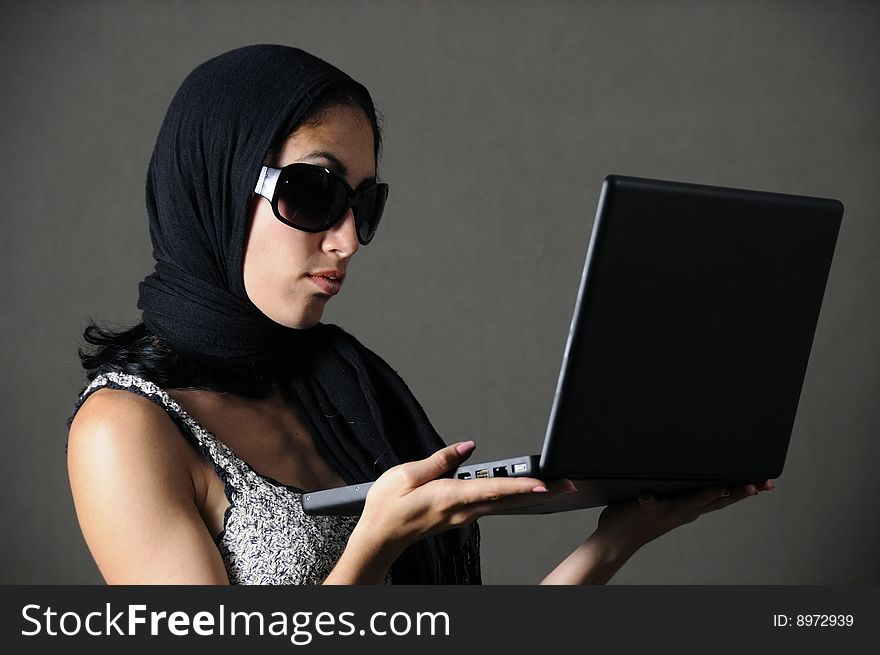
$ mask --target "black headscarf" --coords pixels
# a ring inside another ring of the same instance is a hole
[[[248,299],[243,282],[243,258],[250,204],[259,172],[271,145],[290,134],[322,91],[335,81],[358,84],[334,66],[300,49],[278,45],[253,45],[229,51],[200,65],[188,75],[173,99],[159,133],[149,167],[146,192],[155,270],[140,284],[138,305],[147,328],[177,351],[221,368],[272,369],[297,398],[312,429],[318,451],[349,485],[374,479],[397,463],[425,457],[445,445],[403,380],[385,361],[339,327],[320,323],[310,329],[294,330],[270,320]],[[474,524],[433,536],[411,545],[391,568],[394,583],[480,583],[479,528]]]

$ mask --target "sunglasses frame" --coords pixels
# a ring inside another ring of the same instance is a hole
[[[289,226],[306,232],[315,233],[326,231],[339,222],[347,213],[349,209],[354,209],[356,224],[356,230],[358,241],[363,245],[367,245],[374,237],[378,227],[378,223],[370,236],[365,240],[361,238],[359,228],[362,222],[358,215],[357,208],[362,197],[367,193],[375,189],[377,193],[384,193],[383,209],[379,216],[381,220],[389,190],[389,184],[373,182],[361,189],[354,190],[344,178],[325,167],[303,162],[296,162],[281,168],[276,168],[263,165],[254,192],[268,200],[277,219]],[[283,216],[278,209],[279,196],[278,191],[278,183],[284,171],[295,167],[306,167],[319,169],[341,184],[346,193],[346,202],[340,215],[321,228],[309,228],[294,224]]]

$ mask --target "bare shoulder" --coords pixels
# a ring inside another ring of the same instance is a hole
[[[83,432],[82,426],[94,428],[99,426],[108,427],[122,423],[129,427],[163,428],[170,420],[165,411],[151,400],[133,392],[104,387],[93,392],[86,400],[78,411],[71,426],[71,431]]]
[[[92,393],[79,409],[70,427],[68,446],[68,464],[111,463],[125,469],[144,469],[152,474],[179,475],[184,474],[189,478],[191,469],[183,465],[190,457],[180,457],[191,449],[177,427],[165,411],[154,402],[140,395],[122,390],[103,388]]]
[[[149,399],[124,390],[100,389],[92,394],[81,406],[70,426],[68,448],[68,471],[72,495],[81,529],[98,567],[108,582],[137,583],[209,583],[225,580],[225,570],[199,512],[193,475],[197,454],[165,411]]]

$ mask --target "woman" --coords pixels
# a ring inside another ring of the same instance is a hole
[[[139,286],[143,322],[118,332],[90,325],[84,336],[94,349],[80,354],[89,380],[69,420],[68,459],[71,488],[82,533],[103,576],[110,583],[480,583],[479,532],[475,520],[514,494],[569,492],[571,482],[519,478],[461,481],[439,477],[473,453],[473,441],[445,445],[402,380],[388,364],[339,327],[320,323],[325,304],[339,291],[353,256],[375,234],[389,187],[376,179],[381,134],[368,90],[331,65],[294,47],[262,45],[240,48],[206,61],[185,79],[168,109],[148,170],[147,203],[156,269]],[[711,489],[673,499],[650,498],[606,507],[594,534],[543,580],[549,583],[605,582],[638,547],[680,524],[758,492],[752,485],[737,490]],[[301,492],[376,479],[361,517],[308,517],[301,512]]]

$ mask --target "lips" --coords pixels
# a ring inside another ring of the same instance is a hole
[[[325,277],[342,281],[346,274],[344,270],[338,269],[324,269],[309,274],[307,275],[314,276]]]
[[[342,283],[342,279],[332,279],[334,278],[318,275],[308,275],[308,278],[318,287],[324,292],[332,296],[337,294],[341,288]]]

